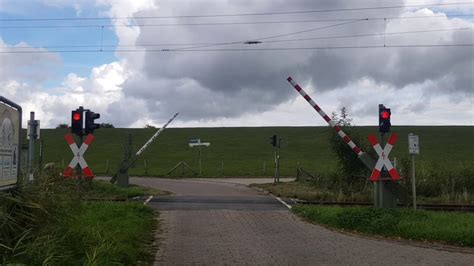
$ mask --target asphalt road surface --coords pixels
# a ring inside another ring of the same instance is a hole
[[[160,211],[161,229],[158,233],[159,249],[156,255],[155,265],[301,265],[344,264],[405,265],[409,264],[424,265],[474,265],[474,253],[461,253],[422,247],[404,243],[350,235],[332,231],[303,221],[291,213],[286,206],[273,197],[248,188],[241,184],[228,183],[221,180],[179,180],[148,178],[132,178],[131,183],[158,188],[175,193],[171,196],[162,196],[151,200],[148,205]]]

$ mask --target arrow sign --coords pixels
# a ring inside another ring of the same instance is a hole
[[[83,171],[84,176],[89,178],[93,178],[94,176],[92,172],[88,166],[84,158],[84,154],[87,149],[94,139],[94,136],[91,134],[87,135],[87,136],[80,148],[76,144],[71,134],[66,134],[64,137],[68,144],[71,150],[74,155],[73,159],[71,161],[64,171],[63,174],[64,177],[72,177],[74,169],[78,163]]]
[[[388,156],[392,149],[398,137],[394,132],[389,138],[386,146],[382,149],[381,145],[379,144],[377,139],[375,135],[369,133],[368,139],[374,148],[379,157],[374,168],[370,177],[370,181],[375,181],[379,180],[380,174],[382,170],[383,166],[385,166],[390,175],[392,180],[399,180],[400,177],[397,171],[393,166],[388,157]]]

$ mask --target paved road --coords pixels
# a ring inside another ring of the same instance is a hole
[[[160,242],[159,250],[156,256],[156,265],[256,265],[308,265],[331,264],[376,264],[401,265],[412,264],[435,265],[474,265],[474,254],[458,253],[405,245],[400,243],[352,236],[331,231],[319,226],[307,223],[295,216],[276,200],[241,185],[203,180],[140,179],[132,179],[133,183],[155,187],[174,192],[175,196],[164,196],[150,202],[150,206],[159,209],[162,229],[157,236]]]

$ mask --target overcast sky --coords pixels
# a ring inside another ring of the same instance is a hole
[[[211,1],[171,0],[89,0],[79,1],[57,0],[0,0],[0,94],[23,106],[25,122],[31,111],[35,111],[42,127],[51,127],[70,122],[70,111],[81,105],[102,114],[100,122],[112,123],[117,127],[142,127],[148,123],[159,127],[175,112],[180,112],[174,127],[271,126],[321,126],[326,124],[285,80],[291,75],[328,114],[345,106],[356,125],[377,125],[378,103],[391,108],[393,125],[474,125],[474,1],[332,0],[215,0]],[[255,44],[244,44],[248,41],[262,42]],[[465,4],[446,5],[456,2]],[[378,9],[372,7],[394,7]]]

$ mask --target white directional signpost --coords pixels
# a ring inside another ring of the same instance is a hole
[[[201,142],[201,139],[193,139],[189,141],[189,147],[198,147],[199,149],[199,175],[203,174],[202,173],[202,166],[201,151],[201,147],[208,147],[212,144],[209,142]]]
[[[411,132],[408,136],[409,152],[412,158],[412,187],[413,203],[413,207],[416,211],[417,206],[416,201],[416,191],[415,172],[415,155],[417,155],[420,153],[419,148],[419,139],[418,135],[415,135]]]
[[[70,134],[66,134],[64,138],[68,144],[74,156],[69,164],[64,171],[63,174],[64,177],[74,177],[74,168],[79,164],[82,170],[84,177],[89,178],[87,179],[92,179],[94,176],[92,172],[88,166],[84,158],[84,154],[94,139],[94,137],[92,134],[88,134],[86,138],[80,147],[78,147],[74,140],[73,136]]]
[[[21,129],[22,108],[13,102],[1,96],[0,97],[0,190],[7,189],[16,186],[20,173],[20,154],[21,141],[20,137]]]

